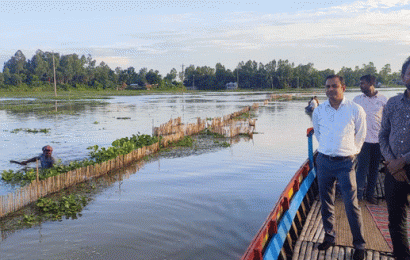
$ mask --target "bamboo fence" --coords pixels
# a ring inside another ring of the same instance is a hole
[[[160,147],[159,143],[154,143],[154,144],[137,149],[126,155],[120,155],[115,158],[108,161],[97,164],[79,168],[59,175],[50,177],[46,179],[38,181],[35,180],[28,185],[20,188],[14,192],[0,196],[0,218],[12,212],[14,212],[31,203],[36,201],[41,198],[92,178],[98,177],[113,171],[118,170],[146,156],[157,152]]]
[[[144,157],[160,151],[160,142],[134,150],[130,154],[120,155],[115,158],[108,161],[80,168],[55,176],[40,181],[36,180],[28,185],[8,194],[0,196],[0,218],[18,210],[29,204],[34,202],[41,198],[69,187],[106,174],[123,168],[136,161],[140,160]],[[246,107],[241,110],[220,118],[215,118],[209,123],[205,120],[198,118],[196,123],[182,124],[180,117],[171,120],[157,128],[154,128],[154,134],[161,137],[161,145],[165,147],[171,143],[179,140],[188,135],[194,135],[199,133],[208,127],[214,132],[221,134],[227,137],[233,137],[243,133],[250,134],[254,125],[250,119],[233,120],[252,109],[256,109],[259,105],[255,103],[252,107]]]

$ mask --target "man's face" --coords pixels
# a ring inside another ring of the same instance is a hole
[[[409,89],[410,91],[410,66],[408,66],[405,73],[404,74],[402,78],[402,80],[406,86],[408,90]]]
[[[371,89],[372,85],[368,82],[365,80],[360,80],[360,86],[361,90],[364,94],[369,96],[370,92],[371,94]]]
[[[326,94],[329,99],[333,101],[340,101],[342,100],[344,95],[343,94],[345,91],[346,87],[340,82],[339,78],[335,77],[336,78],[331,78],[326,80],[325,86],[326,90]]]
[[[42,152],[44,153],[46,157],[51,157],[52,153],[52,150],[50,149],[46,149]]]

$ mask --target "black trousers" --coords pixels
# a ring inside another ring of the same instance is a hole
[[[389,173],[387,173],[385,179],[385,191],[389,217],[389,227],[390,235],[392,240],[394,256],[398,259],[405,259],[406,257],[410,257],[410,253],[407,232],[407,209],[409,202],[408,195],[410,195],[410,185],[406,182],[400,182],[395,180],[393,176]],[[406,165],[406,172],[409,173],[409,169]]]

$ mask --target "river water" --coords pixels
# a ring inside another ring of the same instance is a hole
[[[0,170],[17,169],[21,166],[9,164],[9,160],[25,160],[41,152],[41,147],[48,143],[54,147],[54,155],[64,163],[89,157],[87,147],[94,145],[108,146],[116,139],[138,133],[151,135],[153,126],[158,126],[172,118],[181,117],[184,123],[195,122],[197,117],[210,118],[226,115],[258,102],[260,106],[256,113],[256,133],[251,140],[243,139],[227,148],[176,158],[159,158],[127,170],[125,175],[112,179],[106,187],[93,195],[92,200],[83,210],[80,218],[45,222],[38,226],[14,231],[2,230],[2,240],[0,244],[0,259],[239,259],[266,218],[289,180],[307,157],[307,146],[306,129],[312,126],[311,117],[304,112],[307,100],[277,101],[262,105],[270,93],[262,92],[246,93],[209,93],[113,97],[104,105],[90,105],[70,114],[11,113],[0,109],[1,144],[2,158],[0,162]],[[22,131],[13,134],[12,130],[20,128],[49,128],[51,132],[33,134]],[[404,89],[380,89],[381,93],[390,98]],[[17,188],[0,182],[0,196]],[[346,92],[347,99],[353,99],[359,91]],[[321,103],[326,99],[324,93],[316,93]],[[127,116],[131,119],[117,119]]]

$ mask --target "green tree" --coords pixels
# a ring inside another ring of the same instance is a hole
[[[10,83],[13,85],[20,85],[25,80],[27,76],[26,71],[27,65],[26,58],[20,49],[15,54],[15,55],[11,57],[11,59],[7,61],[4,65],[4,69],[7,68],[9,69],[10,77]]]
[[[185,68],[184,76],[184,80],[183,84],[188,87],[194,86],[195,76],[195,66],[193,65],[191,65]]]
[[[13,74],[17,74],[24,73],[24,71],[26,67],[26,58],[20,49],[15,53],[15,55],[11,57],[11,59],[7,61],[4,65],[4,68],[8,68],[10,73]]]
[[[293,78],[291,83],[292,87],[297,88],[295,87],[302,88],[310,88],[314,86],[312,79],[315,73],[314,72],[313,63],[308,63],[307,65],[303,65],[301,64],[294,68]]]
[[[273,60],[271,61],[265,65],[265,69],[267,74],[266,75],[267,79],[267,83],[269,87],[269,88],[273,89],[274,87],[274,82],[277,86],[279,82],[276,80],[275,82],[276,76],[275,78],[276,68],[276,60]]]
[[[357,73],[356,73],[350,68],[342,67],[338,74],[339,75],[343,77],[346,85],[349,86],[354,86],[358,84]]]
[[[293,77],[293,70],[294,64],[289,62],[288,60],[279,60],[277,65],[276,74],[277,79],[278,77],[279,83],[279,88],[284,89],[282,88],[287,88],[291,86],[291,84],[290,84]]]
[[[4,78],[4,74],[0,72],[0,87],[4,86],[4,80],[5,82]]]
[[[40,50],[37,50],[35,54],[30,61],[29,59],[28,62],[28,70],[31,75],[30,79],[37,79],[34,81],[44,81],[48,80],[49,76],[47,75],[48,73],[48,64],[44,57],[45,53]]]
[[[386,84],[388,84],[391,80],[392,82],[392,77],[391,72],[392,72],[390,64],[387,64],[380,70],[378,80],[383,83]]]
[[[145,74],[145,78],[148,84],[160,84],[162,80],[162,76],[160,75],[158,70],[154,71],[152,68],[150,71]]]
[[[174,68],[164,77],[164,81],[165,80],[170,83],[176,79],[178,74],[177,70]]]
[[[363,64],[363,68],[362,71],[363,75],[369,75],[367,74],[375,76],[377,75],[377,71],[376,67],[375,67],[373,62],[369,62],[369,64]]]
[[[11,85],[11,75],[9,71],[9,68],[5,67],[3,70],[3,74],[4,82],[5,85]]]
[[[225,89],[225,85],[230,82],[235,82],[235,78],[230,70],[227,70],[221,63],[217,63],[215,67],[215,71],[213,87],[216,90],[220,90]]]
[[[95,73],[95,77],[92,86],[96,89],[102,88],[104,89],[111,88],[115,88],[116,86],[115,82],[113,81],[115,77],[114,76],[115,72],[110,69],[108,65],[103,62],[102,62],[94,69]]]

